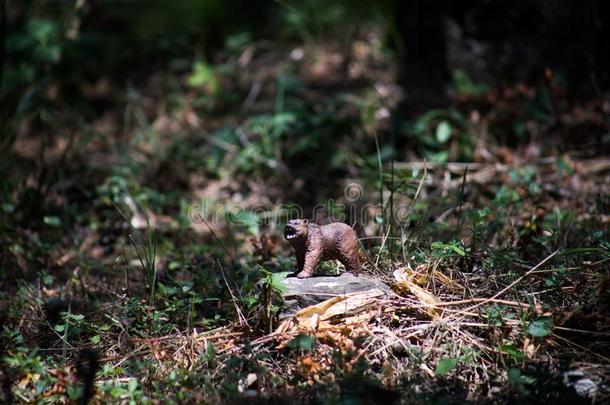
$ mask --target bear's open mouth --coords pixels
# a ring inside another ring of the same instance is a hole
[[[297,236],[297,232],[295,228],[289,225],[287,225],[285,229],[284,235],[287,240],[292,239],[296,237]]]

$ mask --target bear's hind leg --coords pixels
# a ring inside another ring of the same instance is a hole
[[[348,256],[346,255],[341,257],[339,260],[344,266],[346,270],[347,271],[353,273],[354,275],[358,275],[361,271],[361,265],[360,263],[356,252]]]

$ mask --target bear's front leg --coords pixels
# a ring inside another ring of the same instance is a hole
[[[305,259],[305,253],[304,249],[302,250],[297,250],[296,253],[296,260],[297,268],[298,272],[302,272],[304,267]]]
[[[303,269],[297,274],[297,278],[307,278],[313,276],[322,254],[321,249],[311,249],[306,252],[305,256]]]

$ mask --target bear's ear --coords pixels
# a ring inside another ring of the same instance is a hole
[[[306,224],[308,223],[308,219],[303,219],[303,223]]]

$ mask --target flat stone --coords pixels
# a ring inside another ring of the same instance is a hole
[[[281,295],[284,300],[284,305],[280,314],[280,319],[291,316],[301,309],[344,294],[367,291],[373,289],[378,289],[386,293],[387,298],[391,290],[389,286],[378,280],[364,275],[355,276],[350,273],[344,273],[338,276],[316,276],[303,279],[299,279],[295,277],[289,277],[283,280],[283,284],[287,290]]]
[[[577,381],[573,386],[578,395],[582,397],[592,397],[596,393],[597,389],[597,384],[588,378],[584,378]]]
[[[566,386],[571,387],[575,390],[578,395],[582,397],[592,398],[598,389],[598,384],[597,384],[589,378],[585,376],[584,372],[580,370],[571,370],[563,373],[563,381]]]

